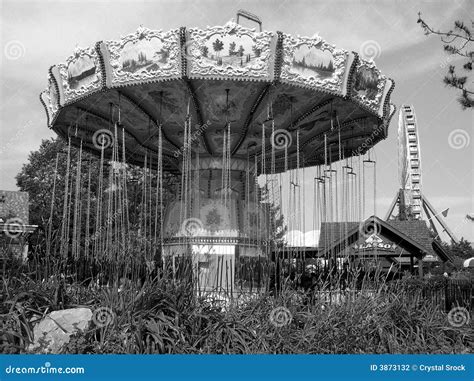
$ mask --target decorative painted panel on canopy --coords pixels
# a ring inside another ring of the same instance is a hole
[[[185,52],[188,65],[188,74],[190,78],[204,78],[248,80],[271,81],[273,77],[274,54],[276,41],[276,34],[272,32],[257,32],[253,29],[243,27],[233,22],[230,22],[223,26],[208,27],[207,29],[191,28],[188,32]]]
[[[58,80],[60,96],[60,102],[61,106],[66,105],[80,98],[100,90],[102,86],[101,59],[95,47],[85,48],[76,47],[75,52],[66,59],[66,63],[58,64],[57,68],[59,76]]]
[[[119,40],[109,40],[101,44],[101,51],[105,59],[105,68],[107,75],[107,86],[113,87],[122,86],[138,83],[154,82],[173,79],[181,77],[181,64],[180,41],[179,29],[175,29],[165,32],[139,27],[136,32],[123,37]]]
[[[354,55],[342,49],[338,49],[333,45],[326,43],[321,37],[317,36],[312,38],[306,37],[294,37],[285,33],[283,41],[283,59],[281,71],[281,78],[282,82],[318,90],[330,93],[344,96],[346,93],[346,85],[351,66],[354,59]]]
[[[381,73],[373,61],[369,61],[359,58],[356,65],[352,81],[351,95],[355,101],[359,103],[364,107],[373,112],[378,114],[378,116],[388,118],[390,115],[389,99],[388,98],[393,88],[394,82]]]
[[[50,69],[50,73],[48,77],[48,85],[47,89],[43,91],[40,95],[40,99],[46,111],[48,123],[48,125],[51,125],[56,117],[59,110],[59,95],[58,86],[54,76],[52,72],[58,69],[53,68]]]

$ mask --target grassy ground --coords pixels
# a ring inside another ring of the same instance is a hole
[[[76,284],[68,285],[57,276],[45,281],[34,281],[25,274],[4,278],[3,287],[1,353],[24,353],[32,338],[33,323],[49,312],[58,309],[87,306],[94,310],[105,307],[112,312],[110,324],[100,327],[93,324],[87,331],[75,335],[63,353],[317,353],[468,353],[473,351],[473,336],[472,324],[457,329],[449,324],[446,313],[423,298],[411,298],[406,288],[399,286],[396,291],[388,292],[384,286],[368,294],[363,292],[338,303],[329,303],[304,293],[288,289],[276,297],[266,293],[223,310],[214,303],[196,298],[189,283],[153,279],[136,288],[131,285],[119,291],[117,287],[87,287]],[[280,306],[286,308],[290,314],[275,318],[273,311]]]

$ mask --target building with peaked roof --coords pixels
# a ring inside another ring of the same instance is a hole
[[[322,223],[321,227],[319,245],[319,255],[328,258],[347,258],[354,263],[365,262],[375,266],[377,264],[386,269],[394,272],[408,270],[412,272],[417,268],[420,275],[423,275],[423,266],[418,265],[423,262],[438,262],[445,263],[452,260],[439,242],[435,240],[425,222],[421,220],[410,220],[404,221],[394,220],[386,221],[372,215],[367,220],[360,222],[336,222]]]

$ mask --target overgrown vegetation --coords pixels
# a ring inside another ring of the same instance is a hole
[[[32,340],[33,325],[48,313],[58,309],[88,306],[93,310],[103,306],[114,312],[112,323],[101,328],[92,324],[87,331],[76,334],[65,348],[64,353],[318,353],[467,353],[473,350],[473,329],[469,325],[458,328],[449,325],[446,313],[428,297],[424,299],[422,289],[428,287],[427,281],[408,278],[392,283],[367,284],[360,291],[339,293],[336,298],[329,298],[327,293],[297,290],[286,287],[276,296],[269,293],[235,301],[224,309],[208,298],[199,298],[189,281],[167,279],[161,276],[147,279],[143,284],[131,282],[100,287],[94,284],[67,283],[60,275],[43,280],[34,280],[34,274],[30,274],[18,263],[9,263],[9,276],[3,279],[1,316],[3,329],[1,340],[2,353],[26,353],[28,345]],[[269,317],[275,307],[285,307],[290,311],[292,320],[280,327],[275,326]],[[431,287],[437,287],[436,281],[430,279]]]

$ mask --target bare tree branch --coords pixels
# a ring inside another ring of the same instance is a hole
[[[471,29],[465,25],[462,21],[456,20],[454,23],[454,30],[446,32],[435,30],[426,23],[421,17],[421,12],[419,12],[417,23],[419,23],[427,36],[432,34],[439,36],[441,41],[445,44],[443,47],[444,51],[451,55],[456,55],[467,60],[462,64],[462,68],[469,73],[472,72],[472,68],[474,53],[471,48],[471,44],[474,40]],[[460,91],[461,93],[457,100],[463,109],[474,107],[474,101],[473,97],[474,93],[471,89],[466,88],[466,84],[472,85],[472,81],[470,81],[467,75],[459,76],[456,73],[456,67],[450,64],[447,75],[443,78],[443,82],[447,85]]]

